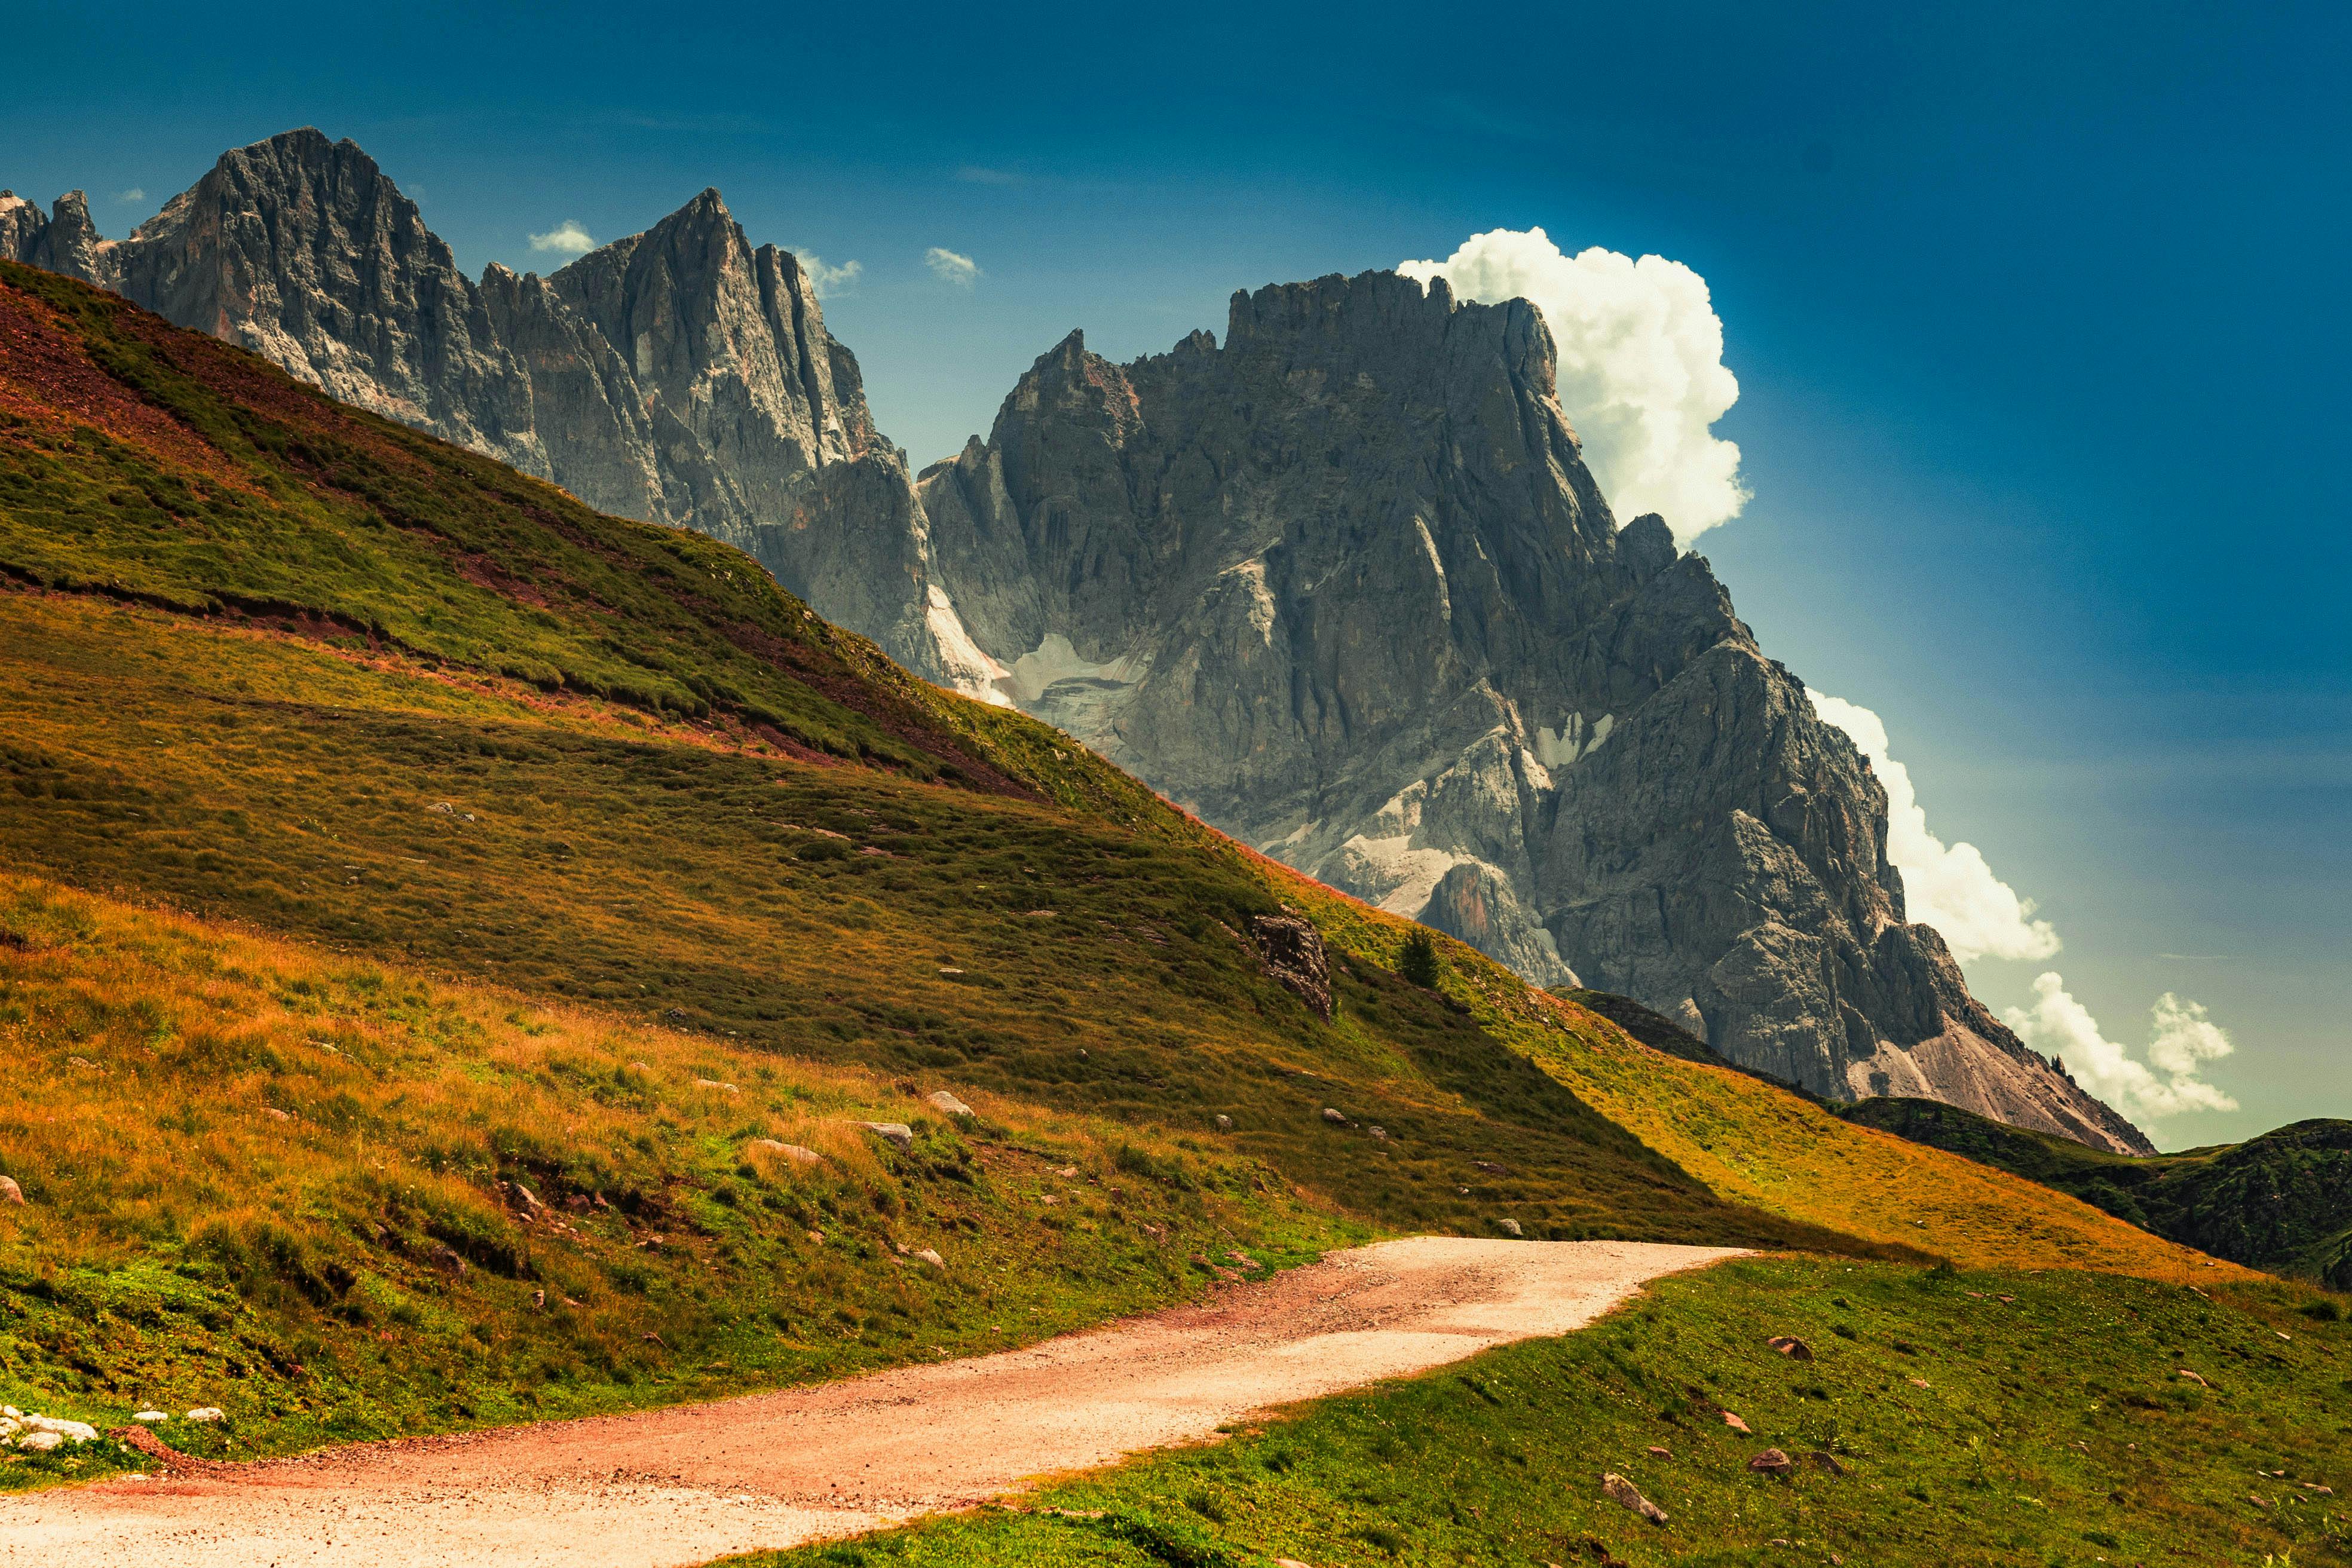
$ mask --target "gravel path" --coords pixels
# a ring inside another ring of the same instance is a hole
[[[1660,1275],[1732,1256],[1722,1249],[1633,1243],[1538,1243],[1416,1237],[1345,1252],[1263,1283],[1222,1288],[1204,1302],[1003,1353],[698,1406],[332,1450],[184,1479],[127,1481],[0,1500],[0,1565],[106,1561],[251,1568],[429,1568],[495,1562],[502,1568],[654,1568],[837,1536],[999,1496],[1036,1476],[1103,1467],[1142,1449],[1202,1439],[1246,1413],[1425,1370],[1510,1341],[1574,1331]]]

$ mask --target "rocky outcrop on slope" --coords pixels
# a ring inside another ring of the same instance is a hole
[[[0,254],[108,286],[173,321],[238,343],[343,400],[468,447],[562,485],[603,511],[709,531],[752,552],[789,587],[922,674],[968,687],[991,676],[928,574],[927,527],[903,457],[875,431],[855,358],[826,332],[814,287],[794,257],[772,246],[752,247],[712,189],[646,232],[598,249],[546,279],[495,267],[470,281],[415,206],[360,147],[303,129],[236,150],[125,241],[100,241],[79,192],[60,200],[50,218],[16,197],[0,195]]]
[[[981,650],[1005,668],[998,689],[1260,849],[1349,892],[1447,930],[1547,984],[1587,984],[1637,998],[1735,1060],[1832,1098],[1922,1092],[2107,1148],[2146,1150],[2145,1139],[1990,1017],[1933,930],[1906,922],[1900,877],[1885,858],[1885,794],[1850,740],[1815,716],[1796,677],[1761,654],[1703,558],[1681,553],[1658,517],[1617,528],[1556,401],[1552,342],[1532,306],[1457,305],[1445,287],[1374,272],[1235,296],[1224,343],[1198,332],[1166,354],[1114,365],[1073,335],[1038,361],[1003,405],[990,437],[922,474],[936,568]]]

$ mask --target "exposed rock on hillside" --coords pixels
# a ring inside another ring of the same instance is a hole
[[[968,686],[993,675],[965,641],[951,605],[929,578],[926,525],[902,455],[876,434],[855,358],[826,331],[813,286],[794,257],[770,245],[754,248],[711,189],[647,232],[600,248],[547,279],[493,267],[475,284],[411,203],[359,147],[305,128],[234,151],[125,241],[100,242],[79,192],[59,200],[52,215],[0,194],[0,255],[105,285],[172,321],[240,344],[343,400],[493,456],[617,515],[697,528],[745,548],[794,591],[927,677]]]
[[[2112,1149],[2146,1149],[2139,1133],[2027,1048],[1976,1003],[1937,934],[1905,921],[1900,878],[1886,858],[1885,793],[1848,738],[1815,717],[1798,679],[1761,653],[1703,559],[1681,554],[1656,516],[1617,528],[1555,398],[1553,343],[1532,306],[1456,305],[1446,288],[1372,272],[1235,296],[1224,343],[1197,332],[1166,354],[1114,365],[1071,336],[1038,361],[1003,405],[991,436],[921,476],[937,569],[981,649],[1007,668],[999,689],[1265,852],[1359,896],[1449,931],[1548,984],[1591,984],[1639,999],[1734,1059],[1840,1100],[1878,1092],[1927,1094]]]

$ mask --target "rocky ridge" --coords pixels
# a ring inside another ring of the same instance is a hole
[[[596,249],[546,279],[494,266],[470,281],[415,206],[357,145],[304,128],[225,153],[208,174],[123,241],[100,240],[79,191],[58,200],[51,213],[0,192],[0,255],[108,287],[173,321],[237,343],[342,400],[494,457],[615,515],[698,529],[747,550],[794,592],[928,678],[969,687],[986,674],[929,575],[927,530],[904,456],[875,431],[855,357],[827,332],[814,286],[795,257],[771,245],[754,247],[712,189],[646,232]]]
[[[1797,677],[1762,653],[1703,558],[1679,552],[1659,517],[1616,525],[1556,399],[1552,342],[1533,306],[1457,304],[1447,289],[1379,271],[1235,295],[1223,343],[1198,331],[1168,353],[1118,365],[1089,353],[1076,332],[1039,360],[1003,405],[990,436],[920,475],[938,572],[1005,694],[1261,850],[1365,900],[1446,930],[1549,985],[1589,984],[1641,1000],[1732,1059],[1831,1098],[1921,1093],[2116,1151],[2147,1152],[2143,1135],[2021,1043],[1975,1000],[1939,935],[1905,919],[1901,877],[1885,857],[1885,793],[1847,736],[1817,718]]]

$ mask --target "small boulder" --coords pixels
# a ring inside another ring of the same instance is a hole
[[[794,1164],[814,1165],[822,1163],[824,1156],[814,1150],[772,1139],[761,1138],[749,1141],[746,1145],[747,1152],[756,1152],[771,1154]]]
[[[697,1088],[731,1094],[740,1093],[740,1089],[734,1084],[698,1078],[694,1080]]]
[[[60,1441],[82,1444],[96,1440],[99,1435],[97,1429],[89,1424],[64,1418],[50,1417],[36,1414],[23,1417],[20,1424],[23,1428],[36,1436],[46,1435],[53,1436]]]
[[[911,1256],[935,1268],[944,1270],[946,1267],[944,1258],[935,1250],[928,1247],[915,1251]]]
[[[1491,1161],[1479,1160],[1472,1162],[1474,1168],[1482,1173],[1499,1176],[1507,1176],[1512,1173],[1511,1169],[1506,1165]]]
[[[45,1431],[32,1431],[16,1439],[16,1446],[25,1451],[39,1453],[51,1452],[62,1447],[65,1441],[64,1437],[57,1433]]]
[[[1345,1125],[1349,1120],[1344,1113],[1335,1108],[1326,1107],[1321,1111],[1321,1117],[1326,1122],[1337,1125]]]
[[[1668,1448],[1664,1446],[1649,1446],[1646,1451],[1650,1457],[1662,1459],[1671,1459],[1673,1456]]]
[[[1801,1362],[1811,1362],[1814,1360],[1814,1354],[1805,1342],[1793,1336],[1781,1335],[1773,1337],[1768,1341],[1769,1345],[1781,1354]]]
[[[2184,1368],[2179,1369],[2178,1375],[2180,1379],[2194,1383],[2200,1386],[2207,1387],[2211,1386],[2205,1378],[2192,1371]]]
[[[1808,1459],[1827,1473],[1834,1477],[1843,1477],[1848,1473],[1845,1466],[1829,1452],[1817,1450],[1807,1455]]]
[[[163,1423],[170,1419],[168,1414],[163,1411],[151,1409],[134,1413],[133,1420],[142,1424],[152,1425]]]
[[[941,1113],[951,1117],[969,1118],[975,1114],[971,1108],[952,1093],[944,1089],[934,1091],[927,1097],[929,1103]]]
[[[26,1202],[19,1184],[13,1178],[0,1174],[0,1202],[23,1206]]]
[[[911,1128],[902,1123],[867,1121],[859,1125],[902,1150],[911,1150],[916,1137]]]
[[[1750,1435],[1751,1429],[1743,1419],[1732,1412],[1727,1410],[1719,1413],[1724,1423],[1732,1431],[1743,1435]]]
[[[1769,1447],[1748,1460],[1747,1468],[1752,1472],[1785,1476],[1793,1470],[1794,1463],[1786,1453],[1777,1447]]]
[[[1507,1216],[1498,1218],[1495,1222],[1497,1227],[1512,1237],[1523,1237],[1524,1232],[1521,1224],[1515,1218]]]
[[[1369,1135],[1376,1142],[1386,1142],[1389,1136],[1384,1128],[1374,1124],[1368,1129]]]
[[[1601,1489],[1604,1497],[1654,1524],[1663,1526],[1667,1523],[1667,1516],[1664,1510],[1645,1498],[1632,1481],[1618,1474],[1609,1473],[1602,1478]]]
[[[1214,1123],[1218,1131],[1232,1131],[1234,1125],[1231,1115],[1219,1114],[1214,1117]]]

